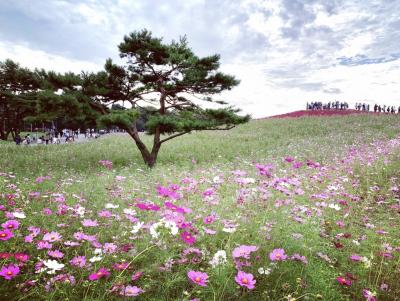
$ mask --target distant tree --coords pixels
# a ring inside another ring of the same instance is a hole
[[[10,134],[14,137],[16,133],[22,129],[24,118],[33,114],[35,110],[37,94],[41,86],[40,78],[33,72],[25,68],[21,68],[19,65],[11,60],[0,62],[0,140],[7,140]]]
[[[214,55],[201,58],[195,55],[189,47],[185,36],[177,42],[173,41],[168,44],[163,43],[162,39],[153,37],[149,31],[143,30],[126,35],[123,42],[119,45],[120,57],[126,60],[126,66],[118,66],[108,59],[105,65],[105,71],[97,73],[82,73],[82,93],[90,99],[89,104],[101,116],[98,121],[107,126],[116,125],[126,130],[135,142],[145,162],[149,167],[153,167],[156,162],[161,145],[167,141],[195,130],[231,130],[235,125],[247,122],[250,116],[237,116],[238,110],[231,107],[216,109],[206,109],[199,106],[202,101],[213,102],[212,96],[234,87],[240,83],[232,76],[218,72],[220,55]],[[151,150],[144,144],[138,132],[137,120],[146,112],[147,120],[145,126],[146,132],[154,136]],[[129,110],[111,109],[111,105],[118,103],[129,103]],[[224,102],[215,101],[216,103],[225,104]],[[145,107],[146,102],[150,107]]]

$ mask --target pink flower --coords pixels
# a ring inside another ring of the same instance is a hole
[[[17,220],[9,220],[7,221],[2,224],[2,228],[4,229],[13,230],[18,229],[18,228],[20,224]]]
[[[347,278],[341,277],[343,276],[339,276],[335,279],[339,282],[339,284],[346,286],[350,286],[351,284],[351,280]]]
[[[110,273],[107,269],[103,268],[101,268],[95,273],[93,273],[89,275],[88,279],[92,281],[95,281],[100,279],[104,277],[108,277],[110,274]]]
[[[131,279],[133,282],[140,278],[143,274],[143,272],[139,271],[137,272],[133,275],[132,275]]]
[[[56,258],[63,258],[64,256],[64,255],[61,251],[57,250],[52,251],[51,249],[47,254],[51,257]]]
[[[6,241],[13,237],[13,232],[9,231],[11,230],[5,229],[4,230],[0,230],[0,241]]]
[[[185,231],[180,235],[182,240],[187,244],[189,245],[193,245],[196,241],[196,238],[189,233],[190,232]]]
[[[128,268],[129,264],[126,262],[122,262],[120,263],[116,263],[113,265],[113,269],[118,270],[126,270],[124,269]]]
[[[84,227],[94,227],[98,226],[98,224],[96,220],[85,219],[81,222]]]
[[[286,255],[284,250],[282,249],[274,249],[269,255],[271,261],[283,261],[287,259],[287,255]]]
[[[73,260],[70,260],[70,264],[77,267],[81,267],[81,268],[85,266],[86,264],[86,257],[84,256],[77,256],[71,259]]]
[[[117,245],[116,245],[112,243],[105,243],[103,247],[104,254],[105,253],[111,254],[116,252],[115,251],[117,250]]]
[[[356,254],[352,254],[350,257],[351,260],[354,261],[358,262],[361,261],[362,257]]]
[[[252,246],[242,245],[240,246],[235,248],[232,253],[233,258],[238,258],[242,257],[248,259],[250,258],[250,254],[258,250],[258,247],[256,246]]]
[[[376,301],[376,294],[371,292],[370,290],[366,289],[363,290],[363,295],[366,299],[368,301]]]
[[[10,280],[16,276],[18,273],[19,275],[20,270],[18,266],[13,264],[9,264],[8,266],[3,266],[1,270],[0,271],[0,276],[4,277],[4,279],[9,280]]]
[[[58,232],[53,231],[48,233],[47,233],[43,236],[43,240],[45,241],[52,242],[60,241],[62,237]]]
[[[137,296],[145,291],[142,290],[142,289],[136,286],[131,286],[129,285],[122,289],[121,294],[121,295],[126,296]]]
[[[187,273],[188,278],[194,283],[200,286],[206,287],[207,285],[208,280],[209,276],[206,273],[195,271],[192,270]]]
[[[205,217],[204,216],[203,222],[206,224],[210,224],[214,222],[216,220],[215,215],[209,215]]]
[[[112,216],[112,213],[110,211],[106,210],[103,210],[99,212],[98,215],[100,217],[108,218]]]
[[[51,244],[46,241],[38,241],[37,244],[37,248],[38,250],[45,249],[50,249],[52,248],[52,244]]]
[[[160,207],[154,204],[147,204],[141,203],[137,203],[135,206],[140,209],[142,210],[151,211],[159,211],[160,209]]]
[[[256,280],[255,280],[253,275],[250,273],[246,273],[242,271],[238,271],[238,273],[235,277],[235,281],[241,286],[244,286],[248,288],[249,289],[254,289],[255,287]]]
[[[52,210],[49,208],[44,208],[42,212],[43,212],[44,215],[51,215],[52,214]]]
[[[108,169],[110,169],[110,171],[113,167],[113,163],[111,161],[107,160],[100,160],[99,163]]]

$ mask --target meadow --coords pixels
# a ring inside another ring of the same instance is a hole
[[[239,300],[400,300],[400,224],[400,116],[357,115],[353,116],[255,120],[228,131],[195,132],[163,144],[155,169],[147,169],[132,140],[124,134],[112,135],[80,144],[36,146],[16,146],[8,141],[0,144],[0,300]]]

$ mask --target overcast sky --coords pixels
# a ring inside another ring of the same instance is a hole
[[[400,106],[400,0],[222,0],[14,0],[10,1],[0,0],[0,61],[10,57],[26,67],[37,67],[61,71],[101,70],[107,57],[118,58],[117,46],[125,35],[132,31],[147,28],[156,36],[162,36],[166,42],[186,34],[191,48],[200,56],[218,53],[222,58],[222,71],[232,74],[241,80],[241,85],[219,97],[235,105],[256,118],[303,109],[307,101],[321,100],[326,101],[336,100],[349,102],[352,106],[358,101]]]

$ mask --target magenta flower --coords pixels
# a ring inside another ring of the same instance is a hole
[[[5,229],[4,230],[0,230],[0,240],[2,241],[6,241],[13,237],[13,232],[9,231],[11,230]]]
[[[283,261],[287,259],[287,255],[286,255],[284,250],[282,249],[274,249],[269,255],[271,261]]]
[[[352,254],[350,257],[350,260],[357,262],[361,261],[362,259],[362,257],[356,254]]]
[[[60,241],[62,237],[58,232],[53,231],[48,233],[47,233],[43,236],[43,240],[45,241],[52,242]]]
[[[205,217],[204,216],[203,222],[206,224],[210,224],[214,222],[216,220],[215,215],[209,215]]]
[[[188,278],[194,283],[200,286],[206,287],[207,285],[208,280],[209,276],[206,273],[195,271],[192,270],[187,273]]]
[[[188,232],[187,231],[183,231],[185,232],[181,233],[181,238],[185,243],[189,245],[193,245],[196,241],[196,238]]]
[[[15,252],[14,257],[17,261],[23,262],[27,262],[29,259],[29,255],[24,253],[16,253]]]
[[[343,276],[339,276],[335,279],[339,282],[339,284],[346,286],[350,286],[352,283],[350,279],[342,277]]]
[[[52,210],[49,208],[44,208],[42,211],[44,215],[51,215],[52,214]]]
[[[238,273],[235,277],[235,281],[241,286],[244,286],[248,288],[249,289],[254,289],[255,287],[256,280],[255,280],[253,275],[250,273],[246,273],[242,271],[238,271]]]
[[[110,273],[107,269],[103,268],[101,268],[95,273],[93,273],[89,275],[88,279],[92,281],[95,281],[100,279],[104,277],[108,277],[110,274]]]
[[[142,289],[136,286],[131,286],[129,285],[122,289],[121,294],[121,295],[126,296],[137,296],[145,291],[142,290]]]
[[[18,228],[20,224],[17,220],[9,220],[7,221],[2,224],[2,228],[4,229],[13,230],[18,229]]]
[[[258,250],[258,247],[256,246],[252,246],[242,245],[240,246],[235,248],[232,253],[233,258],[238,258],[242,257],[248,259],[250,258],[250,254]]]
[[[78,267],[79,267],[83,268],[86,264],[86,257],[84,256],[77,256],[73,258],[71,258],[73,259],[69,261],[71,265]]]
[[[132,282],[133,282],[139,279],[143,274],[143,272],[139,271],[137,272],[133,275],[132,276],[131,278]]]
[[[0,276],[7,280],[11,280],[13,278],[18,274],[19,274],[20,270],[18,266],[13,264],[9,264],[8,266],[3,266],[1,270],[0,271]]]

